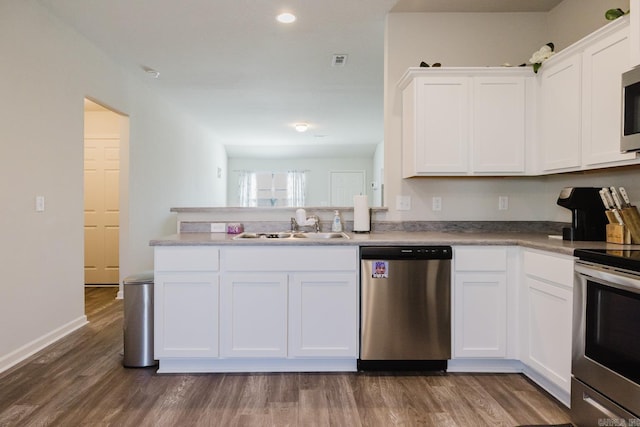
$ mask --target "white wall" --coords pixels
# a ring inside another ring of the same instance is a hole
[[[173,217],[168,208],[179,205],[208,205],[223,204],[226,196],[226,181],[215,178],[215,163],[226,169],[226,156],[223,149],[200,127],[153,95],[143,78],[129,74],[75,32],[55,19],[36,0],[3,0],[0,4],[0,51],[3,57],[0,72],[0,161],[2,214],[0,220],[3,237],[0,249],[3,276],[0,292],[0,372],[34,351],[84,322],[83,269],[83,99],[88,96],[130,116],[130,135],[128,159],[123,163],[130,177],[128,222],[121,226],[130,232],[121,242],[121,275],[152,267],[152,251],[147,242],[152,238],[175,231]],[[35,213],[34,198],[38,194],[46,197],[46,212]]]
[[[533,51],[551,40],[558,46],[569,45],[608,22],[603,18],[605,10],[619,6],[625,10],[629,2],[610,1],[605,4],[598,0],[566,0],[549,13],[479,14],[436,13],[430,14],[392,14],[388,15],[385,45],[385,204],[389,207],[388,220],[539,220],[570,221],[570,211],[556,206],[557,195],[564,186],[599,186],[605,182],[637,189],[638,168],[542,177],[486,178],[401,178],[401,93],[395,86],[408,67],[418,66],[421,59],[428,63],[440,62],[445,66],[474,66],[497,65],[507,62],[514,65],[526,62]],[[397,211],[395,207],[397,195],[411,195],[412,207],[410,211]],[[509,211],[498,211],[498,198],[501,194],[509,197]],[[442,197],[442,212],[431,211],[431,198],[435,196]]]
[[[609,22],[605,18],[605,10],[619,8],[625,11],[629,11],[629,0],[565,0],[548,13],[548,24],[547,41],[553,42],[558,51],[565,48],[576,41],[580,39]]]
[[[364,170],[367,189],[370,200],[372,196],[369,184],[373,176],[373,158],[298,158],[276,159],[228,158],[229,175],[228,182],[228,206],[239,206],[237,191],[239,172],[243,170],[262,171],[277,171],[282,172],[294,169],[307,172],[307,195],[306,206],[329,206],[329,171],[347,171]]]

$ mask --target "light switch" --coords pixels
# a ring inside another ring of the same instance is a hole
[[[406,196],[398,195],[396,199],[396,210],[402,211],[406,211],[411,209],[411,198],[410,196]]]
[[[499,210],[508,210],[509,200],[508,196],[499,196],[499,200],[498,207]]]
[[[434,197],[432,197],[432,211],[441,211],[442,209],[442,198],[438,196]]]
[[[45,197],[43,196],[36,196],[35,201],[35,208],[36,212],[44,212],[45,210]]]

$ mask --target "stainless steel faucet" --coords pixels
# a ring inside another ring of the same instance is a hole
[[[313,219],[314,223],[309,226],[313,226],[315,228],[315,232],[319,233],[321,230],[321,226],[319,217],[316,215],[312,215],[307,218],[308,219]],[[300,225],[294,217],[291,217],[291,231],[300,231],[300,227],[303,227],[307,225]]]

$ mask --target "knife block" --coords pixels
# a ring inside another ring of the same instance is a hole
[[[622,209],[619,211],[621,215],[625,225],[628,229],[631,235],[631,240],[633,244],[640,244],[640,214],[636,206],[632,206],[627,208]]]
[[[624,225],[619,224],[615,223],[611,223],[606,225],[606,240],[608,243],[623,244],[629,244],[632,242],[630,233],[628,228]]]

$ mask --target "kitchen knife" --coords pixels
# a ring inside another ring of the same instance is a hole
[[[610,188],[612,197],[614,202],[617,209],[622,209],[622,204],[620,200],[620,198],[617,191],[615,187],[611,186]]]
[[[623,219],[618,210],[614,210],[612,211],[616,219],[620,225],[625,225]]]
[[[602,190],[608,202],[608,203],[612,210],[613,209],[615,208],[615,205],[611,194],[609,189],[607,188],[603,188]]]
[[[604,188],[599,191],[599,194],[602,200],[604,207],[608,210],[612,208],[612,207],[609,203],[605,195],[605,191],[606,191]]]
[[[625,207],[631,207],[631,203],[625,188],[623,187],[619,187],[619,191],[621,196],[624,201],[625,205]]]

